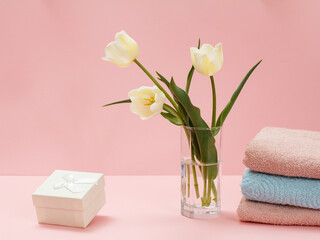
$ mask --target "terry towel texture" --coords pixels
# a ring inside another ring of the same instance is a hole
[[[320,217],[319,210],[310,209],[291,206],[285,205],[280,205],[251,201],[244,198],[241,201],[237,211],[240,221],[263,223],[281,225],[299,225],[316,226],[320,226]]]
[[[261,130],[247,146],[243,162],[245,166],[255,171],[287,176],[313,178],[320,179],[320,132],[307,131],[301,130],[295,130],[280,128],[266,127]]]
[[[288,177],[276,175],[273,175],[252,171],[247,168],[243,175],[243,179],[241,185],[242,194],[248,199],[256,201],[272,203],[277,204],[290,205],[308,208],[320,209],[320,180],[304,178],[292,177]]]

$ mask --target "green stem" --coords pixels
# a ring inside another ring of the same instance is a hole
[[[192,164],[192,168],[193,176],[194,184],[196,196],[197,200],[200,196],[199,189],[197,178],[196,168],[194,164]],[[194,154],[193,146],[191,146],[191,153],[192,163],[195,163]]]
[[[190,70],[187,78],[186,89],[186,93],[189,93],[190,86],[193,74],[195,69],[193,65],[192,66]],[[197,48],[200,49],[200,37],[198,40],[198,44]]]
[[[217,204],[218,197],[217,195],[217,191],[214,181],[214,179],[212,179],[212,183],[211,187],[212,185],[212,191],[214,196],[214,200]]]
[[[202,202],[202,206],[207,206],[207,179],[208,181],[207,174],[207,168],[208,167],[204,166],[202,168],[203,172],[202,173],[204,183],[203,186],[203,191]]]
[[[209,176],[208,181],[208,189],[207,202],[207,206],[209,206],[211,202],[211,193],[212,181],[212,177],[211,180]],[[208,170],[209,172],[209,169]]]
[[[178,106],[172,98],[166,91],[159,83],[150,73],[136,58],[134,61],[148,76],[154,83],[165,95],[170,102],[174,107],[178,113],[180,113],[179,108]]]
[[[212,106],[213,110],[212,108],[212,118],[211,127],[215,127],[216,117],[216,93],[214,80],[213,76],[210,76],[212,91],[212,102],[213,100]]]

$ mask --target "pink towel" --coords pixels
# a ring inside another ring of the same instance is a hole
[[[312,209],[298,207],[286,205],[279,205],[267,203],[257,202],[248,200],[243,197],[237,210],[238,216],[240,221],[251,222],[263,223],[279,225],[297,225],[316,226],[320,226],[320,211]]]
[[[320,132],[307,131],[301,130],[293,130],[282,128],[265,127],[251,140],[247,146],[243,162],[245,166],[255,171],[287,176],[303,177],[320,179]]]

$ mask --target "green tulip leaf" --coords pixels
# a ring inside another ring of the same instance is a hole
[[[115,102],[114,102],[107,104],[106,104],[101,107],[111,106],[112,105],[124,103],[131,103],[131,100],[129,99],[124,100]]]
[[[189,93],[190,86],[192,77],[193,77],[194,71],[194,67],[193,64],[188,74],[187,78],[186,93]]]
[[[192,144],[193,149],[193,153],[196,157],[197,159],[201,159],[200,150],[199,143],[198,145],[197,137],[194,131],[190,131],[190,136]]]
[[[236,90],[233,94],[230,100],[223,110],[220,114],[217,120],[216,125],[218,127],[222,126],[229,113],[237,99],[240,93],[246,82],[252,73],[261,62],[263,60],[260,60],[257,64],[252,67],[241,82],[237,89]],[[214,132],[214,136],[215,135],[220,131],[218,130]]]
[[[200,153],[201,158],[197,160],[207,164],[210,163],[217,163],[218,160],[217,155],[217,151],[215,145],[215,140],[213,135],[211,131],[203,130],[203,128],[209,128],[205,121],[201,118],[200,109],[192,104],[190,99],[187,93],[182,89],[177,86],[175,82],[172,77],[170,83],[169,88],[171,92],[178,104],[180,108],[184,109],[184,110],[193,126],[200,129],[194,129],[192,134],[195,134],[196,141],[198,145]],[[211,172],[212,173],[211,177],[215,177],[217,173],[217,169]],[[187,127],[185,131],[190,131]]]
[[[156,71],[156,72],[158,76],[158,80],[162,81],[169,89],[169,81],[165,78],[159,73]]]
[[[172,123],[179,126],[183,125],[183,122],[181,118],[179,118],[179,116],[175,110],[170,106],[166,104],[163,105],[163,110],[167,112],[162,112],[161,115]]]
[[[173,97],[175,101],[179,106],[180,111],[182,114],[184,118],[184,125],[187,126],[192,127],[194,126],[189,117],[186,111],[182,105],[180,104],[179,103],[179,99],[175,96],[173,94]],[[189,136],[191,140],[191,143],[193,147],[194,151],[194,153],[197,159],[201,159],[200,151],[196,136],[193,131],[189,132],[191,133],[185,132],[190,135]],[[172,76],[171,81],[174,81]],[[170,90],[170,87],[169,88]]]
[[[161,115],[172,123],[178,126],[179,126],[183,125],[183,121],[182,123],[181,120],[174,115],[170,114],[172,113],[161,112]]]

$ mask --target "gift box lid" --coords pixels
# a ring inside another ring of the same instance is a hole
[[[59,170],[55,170],[45,181],[32,195],[33,202],[34,206],[38,207],[51,208],[71,210],[83,211],[94,201],[98,194],[102,191],[104,192],[104,175],[100,173],[79,172]]]

